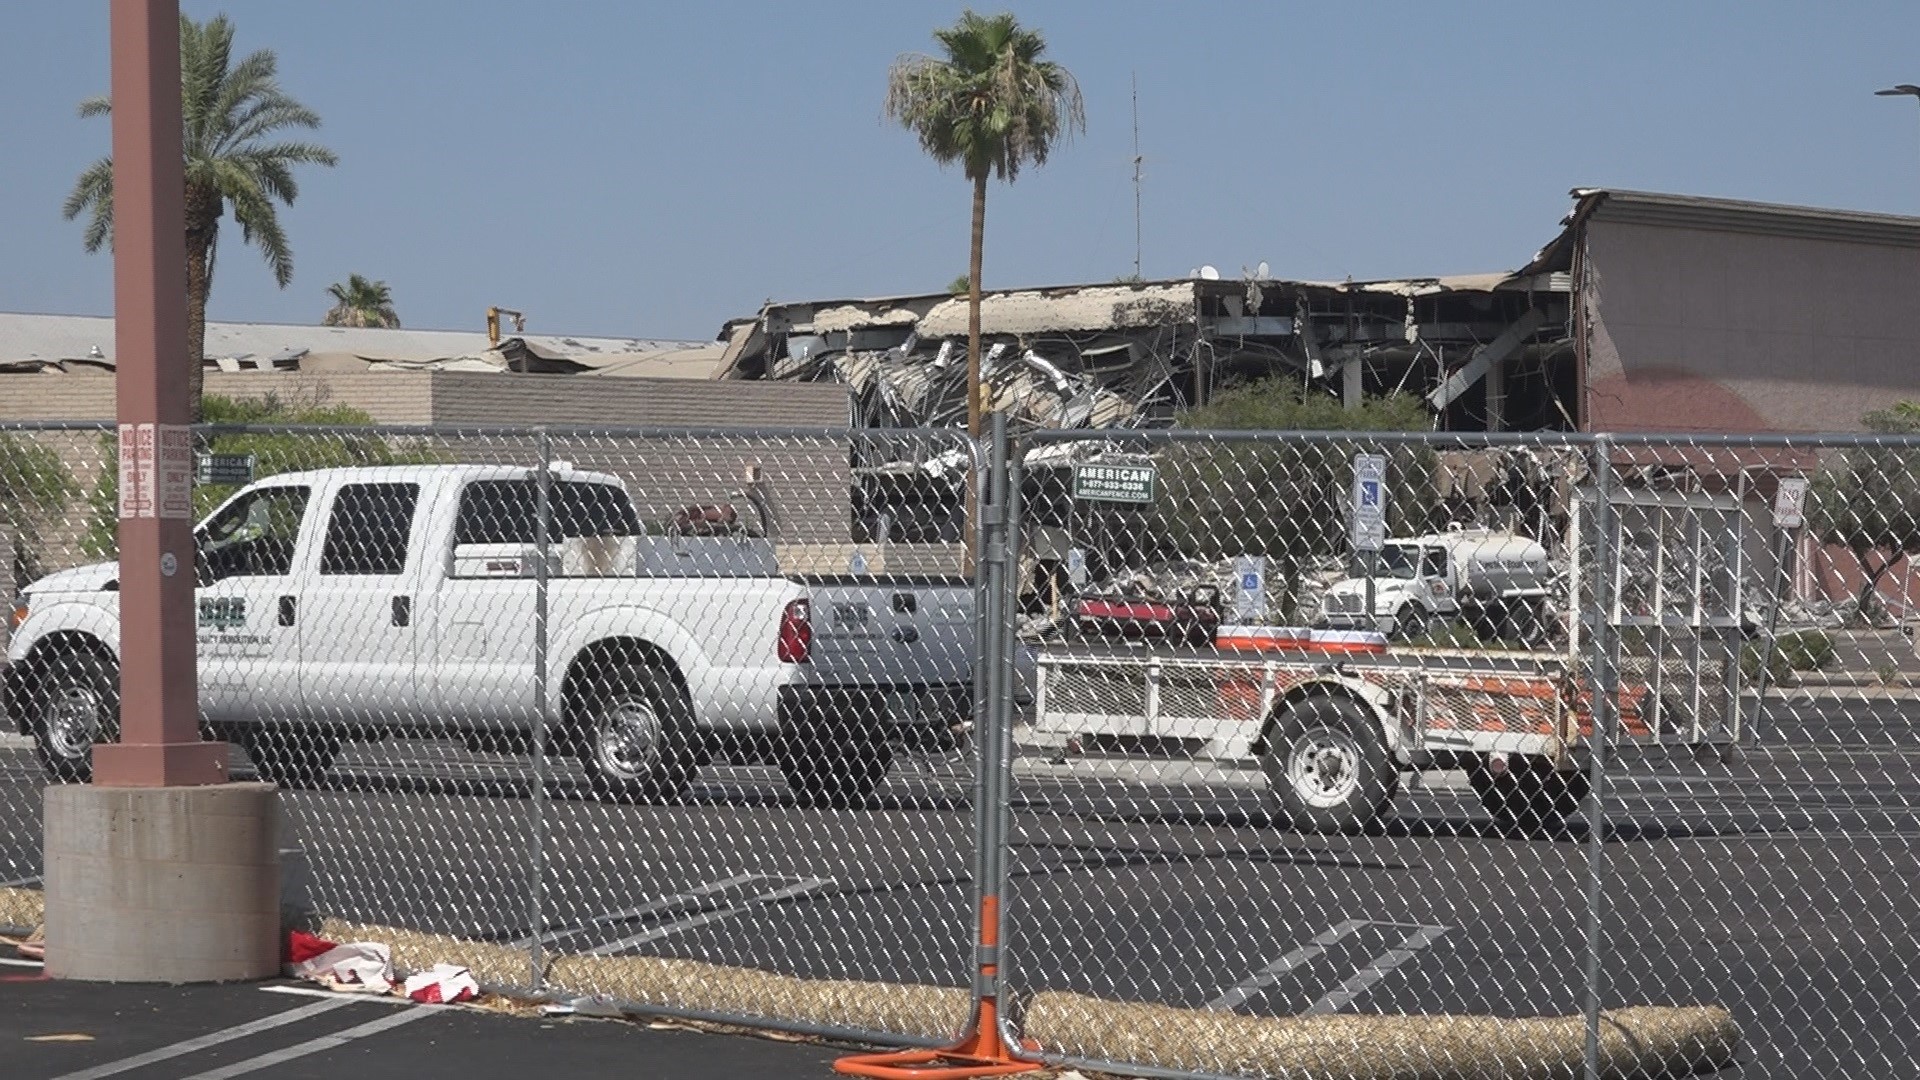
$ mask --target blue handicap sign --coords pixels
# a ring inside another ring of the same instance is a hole
[[[1243,591],[1252,592],[1260,589],[1260,582],[1259,575],[1255,573],[1249,572],[1242,576],[1241,583],[1241,587]]]
[[[1381,503],[1379,482],[1372,480],[1363,480],[1361,484],[1361,507],[1366,508],[1378,507]]]

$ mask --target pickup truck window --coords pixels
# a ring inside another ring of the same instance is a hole
[[[418,484],[347,484],[335,497],[322,552],[320,571],[321,575],[388,576],[401,574],[405,566],[409,536],[419,494]]]
[[[454,544],[529,544],[535,542],[538,492],[534,481],[477,481],[465,487],[455,525]],[[622,489],[606,484],[571,481],[553,483],[550,490],[552,529],[549,542],[572,538],[639,535],[641,531],[635,512]]]
[[[237,576],[284,576],[291,572],[295,547],[309,497],[309,487],[279,486],[256,489],[232,502],[197,530],[199,574],[202,585]]]

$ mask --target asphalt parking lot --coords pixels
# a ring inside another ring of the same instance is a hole
[[[1273,821],[1257,789],[1229,783],[1133,783],[1029,760],[1017,763],[1009,925],[1012,986],[1261,1014],[1312,1012],[1578,1013],[1585,957],[1583,902],[1593,854],[1587,821],[1545,839],[1506,835],[1456,786],[1416,787],[1401,795],[1394,820],[1362,837],[1306,837]],[[525,942],[532,934],[526,893],[535,862],[545,863],[544,941],[555,951],[683,957],[812,977],[966,985],[972,807],[965,761],[901,762],[873,805],[853,812],[796,808],[771,769],[710,768],[683,806],[597,804],[571,770],[555,770],[538,830],[526,763],[429,742],[354,747],[323,789],[289,793],[286,804],[322,910],[345,917],[500,942]],[[1730,764],[1714,759],[1624,760],[1609,790],[1602,848],[1607,916],[1601,927],[1607,1005],[1720,1003],[1733,1011],[1747,1037],[1740,1077],[1920,1075],[1910,1003],[1920,997],[1920,936],[1911,898],[1920,884],[1920,787],[1910,726],[1920,702],[1829,699],[1776,709],[1766,742]],[[29,753],[0,753],[0,819],[17,832],[0,859],[0,881],[36,874],[38,776]]]
[[[106,986],[28,979],[0,984],[0,1039],[6,1076],[20,1080],[101,1080],[112,1075],[137,1080],[216,1080],[255,1075],[297,1080],[331,1080],[348,1075],[370,1080],[418,1080],[423,1077],[458,1077],[464,1080],[518,1080],[539,1074],[575,1077],[644,1074],[680,1080],[722,1080],[758,1076],[825,1076],[845,1048],[575,1018],[527,1017],[343,995],[319,1000],[290,985],[176,987]]]

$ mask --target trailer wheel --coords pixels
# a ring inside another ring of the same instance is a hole
[[[1350,699],[1319,694],[1295,703],[1275,721],[1279,737],[1271,740],[1261,762],[1271,788],[1293,828],[1316,833],[1355,833],[1383,815],[1397,790],[1399,773],[1389,754],[1378,721],[1369,711]]]
[[[1578,811],[1591,789],[1589,776],[1585,771],[1558,772],[1547,759],[1538,757],[1515,757],[1505,769],[1496,773],[1483,759],[1469,770],[1469,781],[1482,805],[1501,827],[1511,829],[1525,836],[1551,835],[1564,830],[1566,819]]]

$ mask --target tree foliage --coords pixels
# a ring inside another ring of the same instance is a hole
[[[1347,432],[1351,437],[1178,442],[1161,455],[1163,482],[1160,525],[1183,556],[1212,561],[1242,554],[1264,555],[1278,564],[1280,580],[1290,580],[1309,561],[1348,553],[1348,509],[1355,453],[1381,453],[1388,458],[1388,534],[1413,535],[1435,526],[1434,454],[1428,447],[1386,444],[1366,438],[1368,432],[1429,431],[1432,421],[1420,400],[1402,395],[1366,399],[1354,410],[1329,395],[1304,390],[1287,380],[1269,379],[1220,393],[1206,406],[1181,414],[1177,425],[1185,430],[1228,432]]]
[[[1809,529],[1823,542],[1848,548],[1857,560],[1866,579],[1856,601],[1861,615],[1870,614],[1877,585],[1902,558],[1920,554],[1920,438],[1920,403],[1900,402],[1887,409],[1867,412],[1861,420],[1869,432],[1889,437],[1885,443],[1848,449],[1831,455],[1809,484],[1807,515]]]
[[[292,205],[299,191],[293,169],[300,165],[334,165],[335,153],[315,143],[280,138],[286,130],[313,130],[321,125],[318,115],[284,92],[277,81],[277,56],[264,48],[233,62],[234,24],[222,14],[201,25],[182,15],[180,25],[187,278],[189,383],[197,406],[202,380],[206,307],[211,288],[220,218],[231,213],[244,243],[259,248],[280,288],[287,287],[293,273],[292,250],[278,217],[276,204]],[[83,171],[61,209],[67,220],[88,214],[82,241],[89,253],[111,243],[114,201],[112,159],[104,156]],[[107,115],[112,108],[107,97],[94,97],[80,103],[79,114],[83,118]]]
[[[393,303],[390,287],[383,281],[374,281],[357,274],[350,274],[347,283],[334,283],[328,287],[328,293],[336,302],[323,318],[324,326],[398,329],[402,327]]]
[[[308,433],[277,430],[216,432],[196,446],[200,453],[254,457],[256,480],[291,471],[357,466],[437,463],[445,458],[431,447],[392,440],[372,430],[361,433]],[[318,401],[296,401],[269,394],[261,398],[231,398],[210,394],[204,402],[207,425],[277,428],[293,425],[370,427],[375,421],[360,409]],[[117,473],[105,470],[91,493],[92,523],[82,547],[96,557],[111,558],[117,549]],[[238,489],[232,485],[196,484],[193,490],[195,519],[203,518]]]
[[[969,301],[969,433],[980,434],[980,307],[986,186],[990,176],[1012,183],[1023,167],[1044,165],[1054,147],[1085,128],[1084,102],[1076,80],[1066,69],[1046,58],[1047,44],[1042,33],[1022,26],[1011,13],[984,17],[966,9],[955,24],[933,31],[942,55],[910,54],[900,56],[890,68],[884,113],[917,136],[923,150],[942,166],[959,164],[973,189],[968,289]]]
[[[0,534],[11,541],[11,564],[4,569],[16,589],[37,575],[40,526],[44,520],[62,511],[75,492],[74,479],[55,451],[23,437],[0,434]]]

